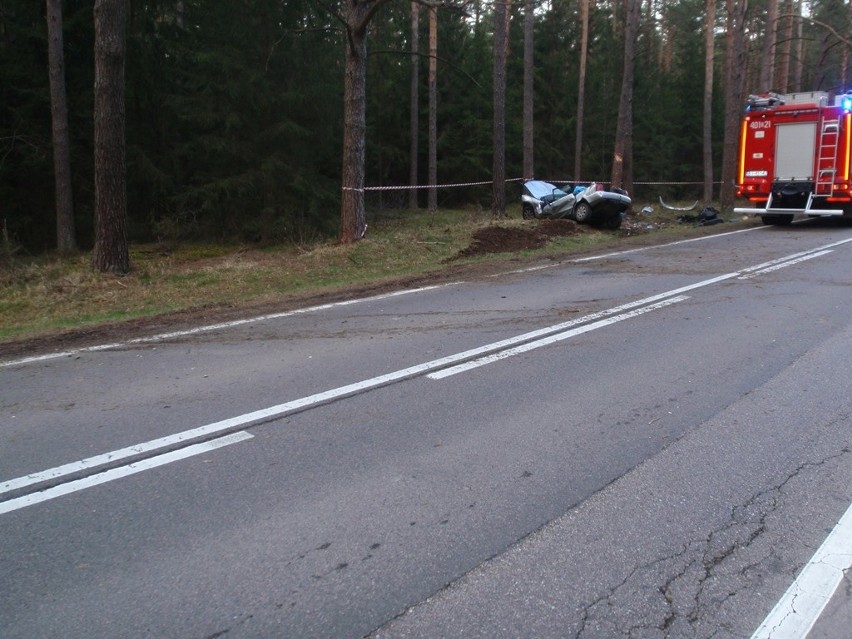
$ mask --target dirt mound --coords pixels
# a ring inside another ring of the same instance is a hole
[[[551,237],[570,236],[581,232],[580,228],[573,220],[546,220],[540,222],[533,228],[491,226],[475,231],[470,245],[461,251],[451,260],[493,253],[510,252],[541,248],[546,245]]]
[[[582,232],[582,228],[575,221],[567,219],[554,219],[541,221],[538,226],[538,231],[550,237],[571,236]]]

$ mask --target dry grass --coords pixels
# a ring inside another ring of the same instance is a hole
[[[447,261],[469,246],[476,230],[495,224],[489,214],[464,211],[444,211],[431,215],[425,212],[400,211],[372,219],[368,236],[355,244],[343,245],[331,241],[309,246],[282,246],[267,248],[236,246],[187,245],[167,247],[159,245],[132,246],[131,252],[132,273],[122,277],[92,272],[88,253],[68,257],[48,256],[33,258],[0,255],[0,343],[49,334],[59,330],[217,305],[265,304],[290,296],[336,290],[400,277],[436,273],[446,268]],[[542,251],[564,254],[606,243],[631,242],[626,233],[598,231],[584,226],[583,232],[573,236],[554,238]],[[677,225],[658,217],[665,236],[695,233],[703,230]],[[521,220],[516,211],[511,219],[498,221],[501,226],[530,228],[535,222]],[[466,262],[506,258],[506,254],[465,258]]]

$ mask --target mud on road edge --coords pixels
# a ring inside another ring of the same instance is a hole
[[[507,270],[544,263],[560,263],[608,250],[649,246],[672,241],[671,236],[656,236],[651,232],[630,233],[630,227],[612,233],[611,239],[571,253],[549,254],[545,248],[551,238],[578,235],[593,230],[569,220],[542,220],[532,228],[502,227],[498,224],[476,231],[469,246],[445,262],[443,268],[423,274],[390,278],[378,281],[301,294],[287,295],[273,302],[257,303],[212,303],[153,316],[94,324],[46,333],[35,336],[0,342],[0,362],[54,352],[77,350],[108,343],[116,343],[199,327],[384,294],[392,292],[496,275]],[[483,261],[463,263],[459,260],[489,256]],[[523,251],[537,251],[532,255],[518,255]],[[732,229],[716,227],[716,233]],[[629,240],[629,247],[623,245]]]

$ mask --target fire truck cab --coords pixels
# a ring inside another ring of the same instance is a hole
[[[812,216],[842,216],[852,218],[852,177],[850,173],[850,156],[852,152],[852,93],[832,97],[823,92],[784,94],[770,93],[749,97],[741,126],[736,184],[736,195],[753,203],[753,208],[734,208],[735,213],[760,216],[765,224],[788,225],[797,213]]]

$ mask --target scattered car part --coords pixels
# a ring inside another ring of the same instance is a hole
[[[694,210],[697,206],[699,202],[697,199],[694,204],[688,207],[677,207],[666,204],[661,195],[659,198],[661,204],[665,209],[677,211],[689,211]]]

